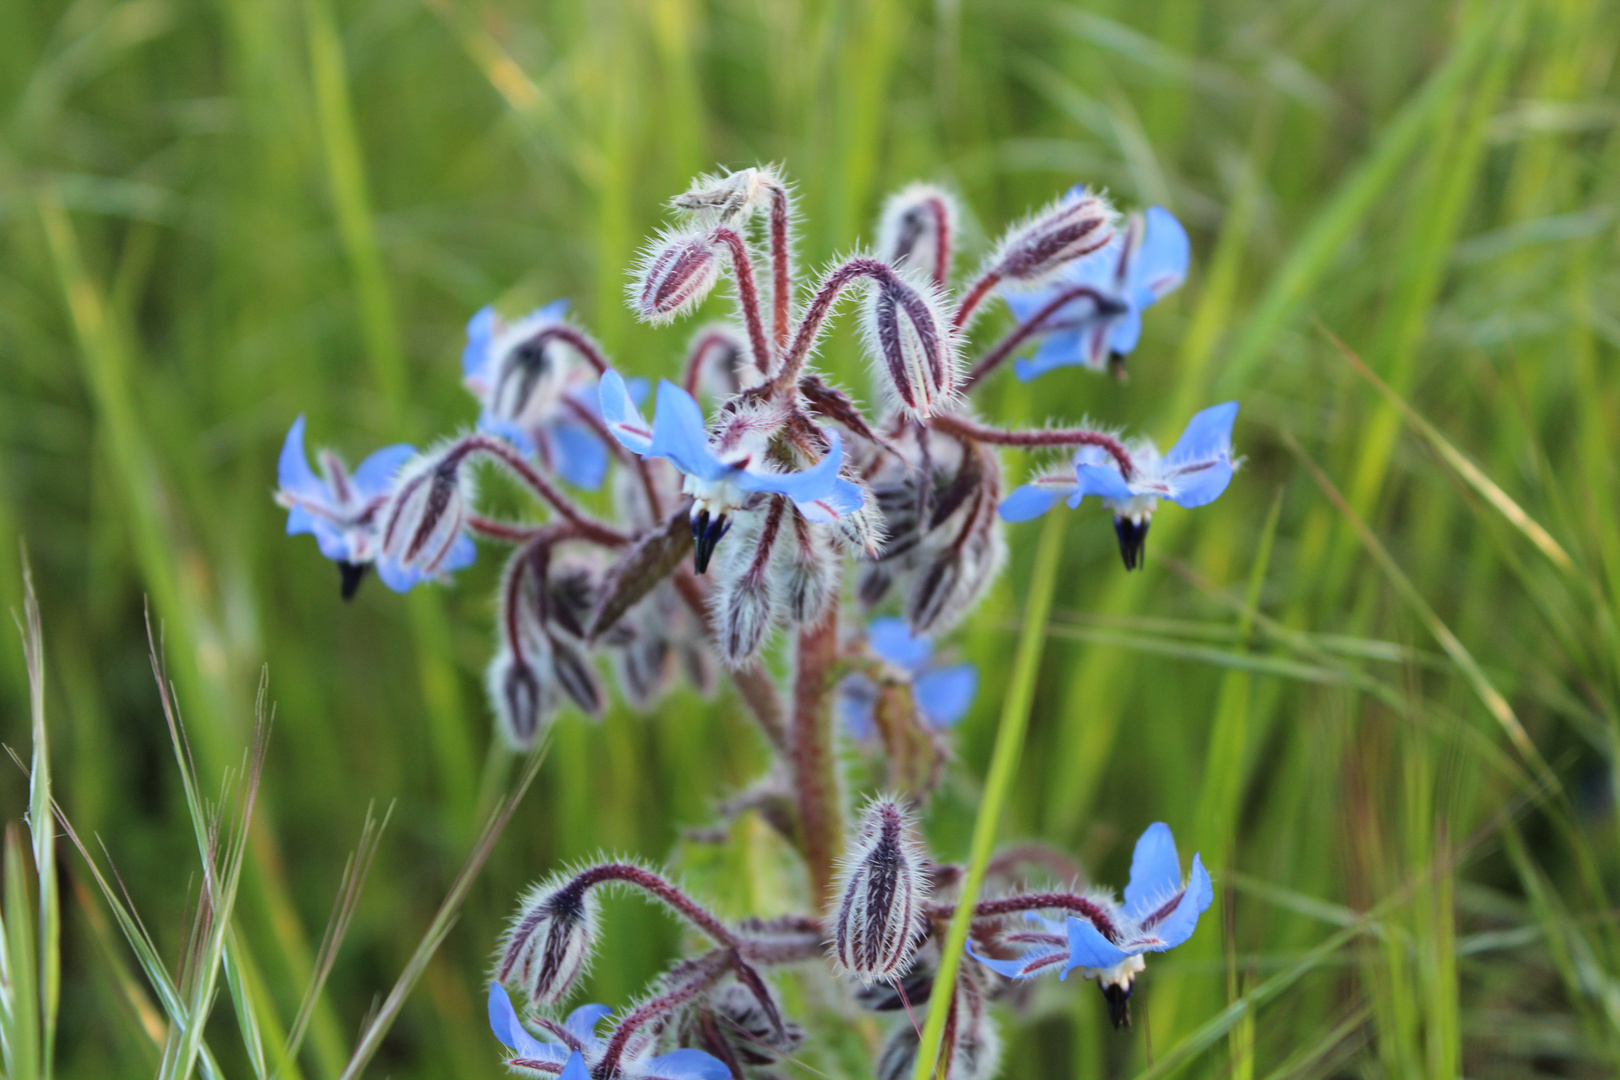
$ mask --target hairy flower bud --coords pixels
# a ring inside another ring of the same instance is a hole
[[[922,909],[929,892],[924,853],[915,838],[913,824],[905,810],[893,799],[876,799],[865,809],[854,845],[844,857],[841,868],[840,899],[832,931],[835,962],[864,982],[885,980],[904,973],[913,958],[921,932]]]
[[[951,243],[958,215],[951,195],[935,185],[919,183],[907,187],[889,198],[884,207],[878,229],[878,255],[893,267],[914,269],[931,277],[937,285],[943,286],[950,274]]]
[[[760,650],[778,615],[780,606],[773,586],[777,583],[769,572],[786,513],[791,513],[784,499],[773,499],[766,510],[739,514],[734,537],[722,551],[714,602],[716,639],[721,658],[733,667],[742,665]]]
[[[599,911],[593,893],[576,880],[554,879],[529,889],[505,936],[495,979],[504,985],[522,989],[534,1004],[549,1004],[562,999],[588,966],[594,947]]]
[[[891,274],[872,283],[863,311],[862,330],[879,383],[908,415],[924,419],[955,395],[958,381],[956,338],[944,313],[938,292],[931,284],[915,276],[910,280]]]
[[[1071,261],[1103,247],[1115,236],[1114,212],[1105,200],[1078,186],[1024,223],[1011,228],[1003,239],[991,261],[992,272],[1001,280],[1023,284],[1036,283]]]
[[[487,400],[488,416],[495,421],[523,428],[542,422],[557,411],[568,388],[578,358],[572,348],[549,332],[560,320],[547,319],[528,325],[529,319],[495,341],[495,358]]]
[[[379,574],[392,588],[403,590],[422,580],[471,561],[471,541],[462,535],[470,502],[475,498],[470,481],[462,474],[463,455],[454,450],[422,456],[402,471],[380,515],[381,531],[377,562]]]
[[[717,251],[705,234],[687,232],[669,233],[643,255],[637,281],[632,287],[631,303],[642,320],[656,324],[669,323],[702,303],[717,282],[721,268]]]
[[[557,702],[554,684],[541,678],[540,670],[530,663],[531,658],[519,659],[510,649],[502,648],[496,653],[489,666],[486,677],[487,691],[496,715],[498,727],[502,735],[513,748],[522,751],[532,748],[544,726],[556,711]]]
[[[671,200],[672,207],[692,215],[709,224],[731,226],[744,222],[765,205],[773,188],[780,188],[781,182],[769,169],[750,167],[721,176],[702,174],[693,180],[687,191]]]
[[[837,588],[841,559],[823,532],[813,527],[795,512],[786,540],[781,544],[773,567],[774,589],[782,598],[789,618],[793,623],[804,624],[812,622],[820,616]]]

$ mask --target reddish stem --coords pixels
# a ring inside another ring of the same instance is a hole
[[[537,343],[543,344],[545,340],[555,339],[565,342],[581,353],[600,375],[609,370],[610,365],[600,345],[589,335],[580,329],[564,323],[558,323],[544,329],[537,337]]]
[[[807,357],[833,305],[842,291],[857,278],[868,277],[881,281],[898,283],[899,279],[892,268],[878,260],[870,258],[854,258],[835,268],[818,287],[797,327],[779,369],[763,390],[766,396],[776,396],[786,393],[796,385]]]
[[[772,264],[773,314],[773,326],[775,345],[778,350],[786,347],[790,330],[789,323],[791,296],[791,274],[789,242],[790,204],[788,191],[783,186],[774,186],[771,191],[772,201],[769,226]]]
[[[1060,292],[1030,318],[1021,323],[974,365],[962,381],[962,389],[965,393],[981,378],[988,374],[1010,357],[1026,340],[1041,329],[1043,323],[1068,303],[1083,296],[1089,296],[1096,304],[1100,313],[1114,306],[1114,302],[1090,286],[1081,285],[1068,288]]]
[[[800,629],[797,644],[797,666],[789,763],[799,823],[800,848],[809,872],[812,894],[818,912],[823,914],[831,898],[835,864],[841,844],[842,828],[828,694],[831,687],[831,674],[837,659],[837,601],[832,600],[818,622]]]
[[[709,987],[730,967],[730,950],[713,950],[707,957],[695,962],[695,969],[687,980],[668,991],[644,1002],[621,1021],[615,1028],[600,1060],[593,1071],[594,1076],[607,1080],[619,1076],[619,1062],[635,1032],[647,1023],[665,1016]]]
[[[590,427],[597,436],[623,461],[636,469],[648,501],[650,513],[654,521],[662,520],[664,516],[661,498],[647,460],[622,445],[606,426],[601,417],[571,397],[564,400],[576,418]]]
[[[731,335],[719,330],[710,330],[701,335],[693,342],[686,361],[683,374],[682,384],[689,394],[697,396],[703,365],[707,360],[710,351],[717,347],[729,344]]]
[[[949,211],[944,200],[934,196],[928,200],[929,208],[934,217],[936,233],[936,258],[933,270],[933,280],[940,289],[944,289],[948,282],[952,251],[952,238],[950,234],[950,222]]]
[[[446,459],[462,458],[475,453],[482,453],[501,463],[536,495],[555,509],[558,514],[577,529],[580,538],[608,547],[620,547],[632,539],[626,534],[596,519],[577,507],[505,440],[477,433],[463,437],[446,452]]]
[[[1020,895],[979,902],[974,909],[975,920],[1037,910],[1060,910],[1079,915],[1089,921],[1108,941],[1117,943],[1122,936],[1105,908],[1093,901],[1072,893],[1054,892]],[[947,919],[954,915],[955,905],[931,905],[929,914],[938,919]]]
[[[952,322],[952,330],[959,330],[968,322],[973,313],[988,295],[1000,284],[1001,276],[999,270],[992,269],[983,274],[974,284],[959,305]]]
[[[742,308],[756,366],[763,374],[770,371],[772,351],[764,330],[754,269],[746,243],[738,233],[729,228],[722,227],[714,230],[713,239],[725,245],[730,253],[739,301]]]
[[[1026,447],[1074,446],[1081,445],[1097,446],[1114,458],[1124,478],[1129,481],[1135,471],[1132,459],[1122,443],[1114,437],[1101,432],[1081,428],[1014,431],[988,427],[974,423],[959,416],[941,414],[932,418],[932,426],[953,435],[995,445]]]
[[[542,534],[544,530],[554,526],[534,525],[527,525],[488,518],[478,515],[469,515],[466,522],[468,530],[481,537],[513,543],[525,543]]]

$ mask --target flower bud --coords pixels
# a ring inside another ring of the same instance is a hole
[[[836,963],[864,982],[889,979],[903,973],[912,961],[922,929],[922,910],[929,888],[923,851],[915,839],[912,822],[900,805],[891,799],[874,799],[863,815],[854,845],[844,858],[841,873],[840,901],[832,932]]]
[[[889,198],[880,217],[877,248],[879,257],[894,267],[913,269],[930,276],[941,287],[949,276],[952,237],[955,231],[957,213],[954,201],[944,190],[934,185],[919,183],[911,185]]]
[[[745,221],[765,205],[773,187],[779,187],[781,183],[768,169],[750,167],[720,176],[702,174],[695,178],[687,191],[671,200],[671,206],[713,225],[733,226]]]
[[[599,717],[604,708],[604,697],[596,671],[590,662],[588,654],[561,634],[547,634],[552,672],[558,687],[587,715]]]
[[[721,268],[717,251],[704,234],[672,233],[643,255],[638,282],[633,289],[632,304],[642,320],[656,324],[669,323],[702,303],[717,282]]]
[[[522,428],[542,422],[557,411],[567,387],[575,360],[571,347],[547,332],[557,321],[549,319],[537,326],[520,325],[522,335],[512,340],[496,339],[497,353],[487,400],[488,415],[493,420]]]
[[[781,545],[772,570],[775,578],[774,589],[783,599],[789,620],[798,624],[811,623],[819,617],[837,588],[841,559],[824,534],[795,513],[788,539]]]
[[[955,334],[951,330],[936,289],[928,283],[915,284],[893,274],[873,282],[863,312],[863,331],[879,382],[909,416],[925,419],[955,395],[958,375]]]
[[[488,669],[486,679],[487,691],[496,715],[499,730],[508,743],[515,749],[522,751],[533,747],[540,732],[556,710],[557,702],[553,683],[542,680],[537,669],[525,659],[518,659],[509,649],[503,648],[497,652]]]
[[[562,999],[587,967],[593,951],[599,911],[593,893],[576,881],[553,879],[530,890],[506,933],[496,979],[504,985],[520,987],[534,1004],[549,1004]]]
[[[379,574],[395,590],[406,590],[417,582],[469,563],[473,555],[471,541],[461,534],[473,495],[471,484],[461,473],[462,455],[453,451],[423,457],[403,471],[381,512],[381,535],[377,562]]]
[[[715,634],[722,661],[733,667],[740,666],[757,653],[776,620],[779,607],[773,586],[776,582],[768,572],[783,524],[785,500],[773,499],[767,510],[740,514],[734,538],[722,551],[715,594]]]
[[[1013,227],[1003,239],[992,261],[992,272],[1004,281],[1032,284],[1053,273],[1072,260],[1097,250],[1109,242],[1115,234],[1114,212],[1106,201],[1081,187],[1077,187],[1026,222]]]

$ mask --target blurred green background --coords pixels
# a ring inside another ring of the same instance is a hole
[[[1613,777],[1620,708],[1620,557],[1615,460],[1620,444],[1620,101],[1614,68],[1620,9],[1602,0],[1002,2],[892,0],[9,0],[0,17],[0,603],[20,604],[17,541],[28,544],[44,612],[57,794],[82,834],[98,833],[171,964],[198,887],[196,853],[146,656],[142,603],[160,620],[206,792],[246,746],[261,664],[277,716],[238,918],[267,1025],[289,1025],[367,805],[396,808],[300,1064],[308,1078],[336,1078],[362,1020],[413,950],[512,764],[495,751],[479,679],[490,650],[494,552],[447,588],[337,600],[337,576],[271,503],[275,454],[294,414],[352,460],[385,441],[427,442],[475,418],[458,378],[462,325],[475,308],[567,297],[627,370],[669,372],[687,332],[636,327],[620,298],[634,249],[695,171],[775,160],[800,184],[806,268],[860,243],[886,191],[920,177],[963,194],[970,257],[1012,218],[1078,181],[1107,187],[1122,205],[1168,204],[1194,235],[1190,282],[1152,313],[1125,386],[1070,370],[1026,387],[1000,375],[982,404],[1006,423],[1089,416],[1171,438],[1194,409],[1236,396],[1244,472],[1213,507],[1158,515],[1143,575],[1122,572],[1106,516],[1093,508],[1072,519],[1029,737],[1004,833],[1072,850],[1099,881],[1123,882],[1135,833],[1162,819],[1215,873],[1218,899],[1192,943],[1150,964],[1131,1032],[1109,1031],[1095,988],[1052,982],[1008,1035],[1004,1076],[1126,1076],[1176,1065],[1197,1076],[1600,1076],[1620,1068],[1620,937]],[[755,821],[720,851],[678,842],[764,763],[733,698],[707,704],[684,690],[651,717],[562,718],[548,761],[370,1072],[375,1076],[499,1076],[480,1001],[490,949],[524,882],[602,848],[678,863],[730,913],[781,909],[772,844]],[[63,987],[57,1071],[65,1077],[143,1076],[158,1069],[154,1007],[76,854],[64,853]],[[1037,529],[1022,527],[996,595],[955,639],[984,677],[930,831],[943,855],[964,854]],[[663,913],[614,901],[587,999],[622,1004],[679,949]],[[27,756],[27,695],[20,648],[0,649],[0,737]],[[223,996],[208,1036],[229,1076],[250,1074]],[[866,386],[846,316],[827,359],[853,386]],[[21,817],[27,784],[6,767],[0,812]],[[1341,337],[1391,388],[1387,397],[1332,345]]]

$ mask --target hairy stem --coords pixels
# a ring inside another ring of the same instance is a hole
[[[967,324],[975,311],[980,305],[1001,282],[1001,273],[993,269],[984,273],[972,286],[959,305],[952,321],[952,330],[959,330]]]
[[[716,949],[690,965],[685,979],[663,993],[646,1000],[616,1025],[601,1059],[593,1071],[594,1076],[607,1080],[620,1076],[618,1065],[631,1039],[639,1029],[654,1020],[664,1017],[714,984],[731,966],[733,952],[729,949]]]
[[[963,379],[962,390],[966,393],[978,381],[1004,362],[1029,338],[1042,330],[1047,320],[1072,301],[1083,297],[1090,298],[1096,306],[1098,315],[1111,314],[1119,309],[1117,302],[1105,296],[1091,286],[1077,285],[1063,290],[1033,315],[1022,322],[979,360]]]
[[[621,547],[631,539],[628,535],[598,520],[576,506],[554,485],[537,470],[513,447],[504,440],[481,434],[472,434],[461,439],[446,452],[446,460],[461,459],[476,453],[490,457],[504,466],[535,494],[578,530],[579,538],[608,547]]]
[[[787,393],[797,384],[805,362],[834,304],[844,289],[857,279],[867,277],[886,282],[899,280],[893,269],[879,260],[870,258],[854,258],[838,266],[824,278],[812,298],[784,354],[782,364],[765,388],[768,397]]]
[[[1105,433],[1083,428],[1012,431],[984,426],[954,415],[939,415],[932,418],[932,426],[948,433],[987,444],[1022,447],[1043,447],[1089,445],[1101,448],[1116,461],[1124,478],[1129,480],[1134,473],[1134,465],[1128,452],[1118,439]]]
[[[746,243],[736,231],[722,227],[714,231],[713,238],[726,246],[730,255],[740,303],[742,308],[755,364],[761,373],[768,373],[771,366],[772,350],[764,330],[754,269]]]
[[[771,189],[771,207],[769,225],[772,272],[773,331],[776,348],[780,350],[786,347],[790,329],[789,324],[792,286],[791,279],[791,260],[789,228],[790,222],[790,196],[785,187],[778,185]]]
[[[797,641],[797,664],[789,762],[798,817],[800,848],[809,872],[812,894],[818,913],[830,903],[835,861],[841,848],[842,826],[832,728],[831,673],[837,658],[837,603],[833,600],[817,622],[800,629]]]
[[[595,369],[599,375],[607,371],[610,365],[600,345],[587,333],[571,325],[560,323],[545,328],[536,338],[537,345],[549,340],[559,340],[575,348]]]

